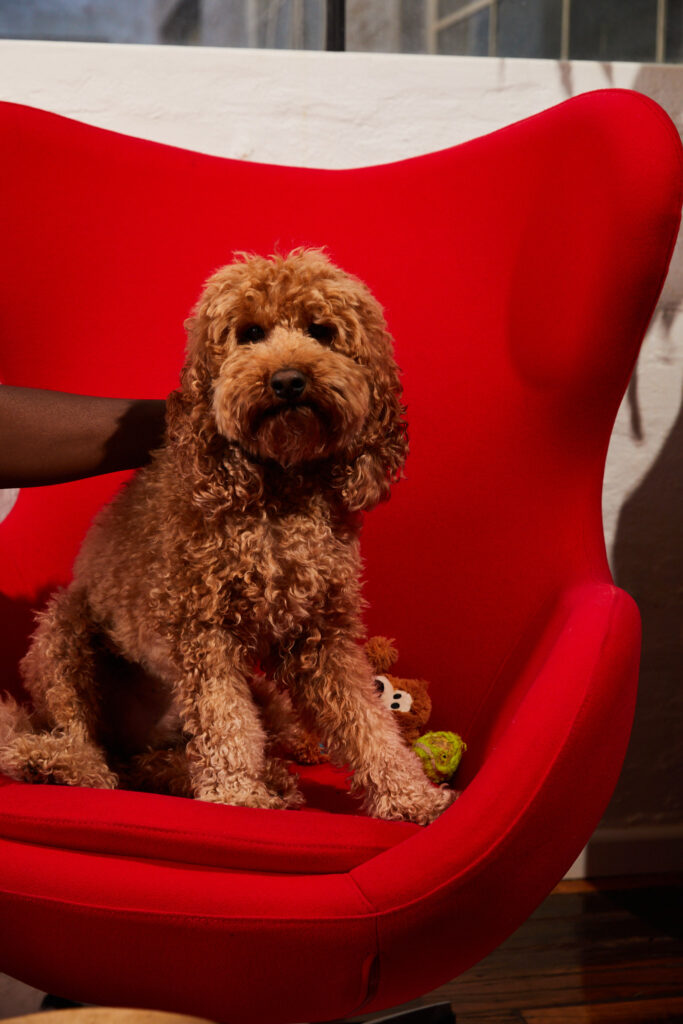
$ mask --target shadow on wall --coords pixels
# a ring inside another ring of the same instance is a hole
[[[683,706],[681,679],[683,675],[683,401],[673,426],[646,476],[620,509],[613,551],[612,564],[616,582],[636,599],[644,624],[638,704],[628,755],[616,790],[605,817],[606,822],[681,822],[681,793],[675,780],[683,778],[683,752],[680,741]],[[661,103],[681,131],[683,110],[680,82],[665,68],[651,66],[640,68],[631,86]],[[676,313],[683,303],[683,246],[678,244],[655,316],[673,345],[670,332]],[[635,373],[628,391],[632,433],[639,441],[643,430],[638,402],[637,377]]]
[[[680,794],[674,780],[683,778],[683,754],[680,743],[683,659],[683,401],[674,425],[652,466],[638,487],[622,506],[618,521],[612,561],[616,582],[634,597],[640,609],[643,625],[643,643],[638,704],[630,747],[622,775],[606,817],[622,821],[646,816],[651,819],[653,810],[663,820],[680,817]]]

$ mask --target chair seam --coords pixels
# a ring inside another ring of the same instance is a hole
[[[108,906],[85,903],[59,897],[29,894],[14,890],[2,888],[0,892],[0,901],[4,898],[15,899],[30,903],[72,908],[85,913],[121,918],[121,917],[133,919],[142,917],[187,924],[188,922],[226,924],[236,920],[245,921],[262,922],[263,914],[245,915],[215,915],[200,913],[191,913],[185,914],[154,909]],[[297,917],[290,915],[274,918],[278,925],[294,925],[304,922],[337,922],[353,920],[366,921],[371,915],[354,913],[347,914],[307,917]]]

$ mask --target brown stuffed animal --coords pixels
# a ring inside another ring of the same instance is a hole
[[[398,723],[405,741],[410,745],[422,733],[431,713],[431,700],[427,692],[428,684],[426,680],[401,678],[388,674],[388,669],[397,661],[398,653],[391,640],[381,636],[376,636],[367,641],[364,648],[369,661],[376,672],[375,682],[380,698],[385,705],[395,712]]]

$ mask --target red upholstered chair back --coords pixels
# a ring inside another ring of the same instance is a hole
[[[527,653],[536,646],[561,590],[587,579],[608,579],[600,506],[603,467],[611,426],[677,236],[677,209],[671,198],[680,158],[675,130],[645,97],[629,92],[603,91],[576,98],[543,115],[463,146],[391,165],[348,171],[290,169],[213,158],[119,135],[20,106],[1,105],[3,250],[0,280],[0,379],[6,383],[94,394],[140,397],[164,396],[176,385],[184,354],[183,323],[209,274],[241,249],[265,254],[301,245],[326,246],[334,262],[364,279],[384,305],[403,375],[412,443],[406,476],[389,503],[368,515],[364,532],[369,629],[398,639],[401,672],[432,680],[433,726],[486,735],[522,680]],[[13,664],[25,646],[31,605],[68,578],[71,562],[92,515],[122,482],[116,476],[23,492],[0,532],[0,588],[4,594],[0,630],[6,658]]]

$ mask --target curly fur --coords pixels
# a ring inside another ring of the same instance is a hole
[[[96,519],[83,544],[69,589],[54,596],[44,612],[21,668],[35,708],[30,724],[21,709],[7,709],[0,720],[10,721],[0,753],[0,769],[17,778],[106,787],[133,785],[219,802],[262,807],[296,806],[302,799],[266,728],[278,719],[255,698],[254,680],[261,668],[276,688],[283,689],[307,728],[316,729],[336,761],[349,764],[370,815],[428,823],[450,803],[453,793],[429,785],[415,756],[405,748],[393,718],[376,699],[372,671],[360,646],[360,513],[387,498],[392,483],[400,477],[407,446],[399,377],[382,311],[366,287],[315,250],[297,250],[286,257],[241,256],[211,276],[188,324],[188,354],[179,389],[169,397],[166,440],[151,461]],[[295,400],[275,393],[272,375],[286,369],[305,374],[306,392]]]
[[[364,646],[367,657],[376,674],[375,683],[385,705],[393,709],[396,720],[405,742],[411,744],[419,737],[431,714],[432,703],[428,693],[429,683],[423,679],[410,679],[389,674],[388,670],[398,660],[398,653],[393,640],[379,635],[369,639]]]

